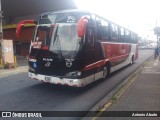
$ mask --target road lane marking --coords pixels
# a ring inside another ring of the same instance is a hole
[[[132,74],[127,78],[128,80],[129,81],[125,84],[121,86],[121,89],[120,87],[118,92],[118,89],[116,92],[110,100],[106,102],[96,115],[96,116],[91,119],[93,120],[97,120],[98,118],[98,117],[102,116],[102,115],[105,110],[106,112],[108,108],[114,103],[112,99],[114,96],[116,99],[116,101],[119,100],[119,99],[128,88],[134,81],[138,79],[139,75],[142,74],[142,71],[146,65],[147,65],[150,60],[150,59],[146,61],[139,67],[139,69],[137,71]]]
[[[154,66],[157,66],[159,62],[159,58],[157,58],[154,63]]]
[[[160,74],[160,72],[156,72],[152,71],[153,72],[144,71],[146,72],[142,72],[142,74]]]
[[[139,72],[135,72],[127,78],[130,79],[125,85],[123,85],[121,89],[117,92],[116,93],[103,107],[97,114],[95,117],[94,116],[92,120],[97,120],[98,118],[98,117],[102,116],[103,112],[107,110],[114,102],[112,98],[115,97],[117,101],[119,98],[120,100],[120,98],[123,94],[128,88],[138,77],[140,73],[140,70]]]
[[[27,68],[21,68],[23,69],[19,69],[5,72],[0,74],[0,78],[3,78],[8,76],[17,74],[25,72],[29,71],[28,70]]]

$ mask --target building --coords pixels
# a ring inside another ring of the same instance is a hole
[[[23,20],[27,20],[32,19],[36,20],[41,13],[45,13],[46,12],[59,10],[68,9],[73,9],[77,8],[73,0],[2,0],[3,21],[3,38],[6,39],[12,39],[13,41],[14,51],[16,55],[18,55],[27,56],[28,54],[30,43],[31,40],[33,35],[34,27],[35,26],[29,26],[24,28],[20,37],[20,39],[17,39],[16,34],[16,24],[21,21]]]

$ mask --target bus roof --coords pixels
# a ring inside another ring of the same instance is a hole
[[[41,17],[45,15],[51,14],[60,13],[73,12],[82,12],[90,14],[92,13],[84,10],[76,9],[66,9],[68,10],[64,10],[54,11],[48,12],[41,14]]]
[[[66,13],[73,12],[82,12],[88,14],[93,14],[98,17],[102,19],[117,25],[118,26],[125,29],[130,31],[136,34],[135,32],[124,27],[118,24],[113,22],[113,21],[107,19],[99,15],[92,12],[86,11],[87,10],[75,9],[66,9],[68,10],[64,10],[54,11],[48,12],[41,14],[40,18],[41,18],[46,15],[60,13],[64,13],[68,12]]]

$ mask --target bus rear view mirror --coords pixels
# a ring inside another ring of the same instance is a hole
[[[19,40],[21,32],[22,27],[26,24],[37,24],[37,21],[31,20],[25,20],[23,21],[22,21],[17,24],[16,31],[16,35]]]
[[[88,20],[87,16],[82,16],[80,20],[78,22],[78,37],[83,37],[86,31],[86,26],[88,22]]]

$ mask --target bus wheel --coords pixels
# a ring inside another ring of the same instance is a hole
[[[132,58],[130,62],[130,64],[131,66],[134,62],[134,56],[132,56]]]
[[[110,71],[110,67],[104,66],[103,71],[103,79],[106,79],[109,75]]]

